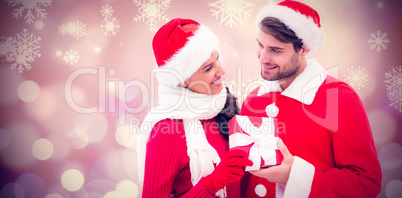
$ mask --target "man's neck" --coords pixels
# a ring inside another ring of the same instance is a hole
[[[301,61],[300,69],[299,70],[296,74],[286,78],[278,80],[278,82],[282,90],[283,91],[289,87],[291,83],[295,80],[295,78],[303,72],[307,65],[307,64],[306,60],[302,60],[304,61]]]

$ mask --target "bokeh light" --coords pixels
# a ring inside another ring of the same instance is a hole
[[[33,173],[25,173],[23,174],[17,178],[15,183],[19,184],[23,189],[24,191],[25,197],[33,197],[31,198],[38,197],[45,197],[46,185],[42,178],[37,175]]]
[[[127,149],[124,150],[123,157],[123,161],[124,167],[126,174],[127,177],[135,181],[139,180],[138,179],[138,168],[137,155],[136,150],[127,148]]]
[[[23,187],[17,183],[7,183],[7,184],[2,187],[1,186],[0,193],[0,197],[5,198],[11,197],[16,198],[22,198],[26,197],[25,194]]]
[[[69,141],[66,141],[66,139],[64,135],[58,132],[53,133],[49,134],[48,139],[53,143],[54,151],[52,156],[49,160],[53,162],[58,162],[62,160],[65,160],[72,152],[71,146],[69,145]]]
[[[57,57],[61,57],[63,54],[64,53],[60,50],[57,50],[55,53],[55,54]]]
[[[77,191],[82,188],[85,181],[84,175],[78,170],[74,169],[67,169],[62,175],[60,181],[61,179],[61,183],[64,188],[69,191]]]
[[[398,180],[390,180],[386,185],[385,190],[387,198],[400,198],[402,194],[402,181]]]
[[[117,191],[111,191],[107,193],[102,197],[105,198],[112,198],[121,197],[125,197],[121,192]]]
[[[37,30],[42,30],[43,29],[45,25],[43,21],[39,20],[37,20],[34,25]]]
[[[10,136],[7,131],[1,128],[0,129],[0,150],[1,150],[7,147],[10,141]]]
[[[105,114],[97,113],[95,114],[79,114],[76,119],[75,123],[75,127],[76,131],[81,131],[81,133],[84,129],[88,135],[90,144],[91,143],[98,142],[102,140],[105,136],[108,130],[108,123],[104,115]]]
[[[51,193],[49,194],[48,194],[44,197],[47,198],[63,198],[63,196],[58,193]]]
[[[26,103],[25,106],[25,110],[27,114],[31,116],[31,117],[40,121],[47,121],[51,116],[55,115],[56,111],[57,110],[59,105],[61,105],[54,91],[47,87],[41,89],[38,99],[30,103]]]
[[[17,90],[19,85],[23,82],[23,76],[19,75],[19,74],[12,71],[7,67],[0,67],[0,95],[0,105],[8,105],[12,104],[16,101],[18,100]]]
[[[111,191],[114,191],[115,187],[116,184],[113,182],[109,180],[103,179],[98,179],[90,181],[89,182],[85,184],[85,188],[88,192],[95,193],[96,193],[102,196],[101,197]]]
[[[395,142],[390,142],[392,143],[388,143],[381,147],[381,148],[378,153],[378,157],[382,167],[384,168],[391,169],[397,169],[402,166],[402,146],[399,144]]]
[[[27,81],[23,81],[18,87],[18,91],[17,92],[18,96],[22,101],[27,102],[32,102],[38,98],[40,90],[39,86],[35,81],[31,80],[25,80]]]
[[[8,125],[4,128],[9,133],[10,137],[10,141],[7,147],[1,150],[0,151],[0,157],[4,165],[11,169],[18,170],[25,170],[32,166],[35,162],[35,158],[32,154],[32,146],[35,140],[38,139],[38,133],[36,129],[31,125],[25,122],[15,122]]]
[[[47,139],[41,138],[43,139],[39,139],[34,142],[32,148],[32,152],[35,158],[36,158],[39,160],[45,160],[49,159],[52,155],[54,151],[54,148],[52,142]]]
[[[118,143],[123,146],[126,147],[134,149],[136,148],[137,136],[137,127],[127,124],[126,125],[120,126],[119,125],[116,131],[115,136],[115,137]]]
[[[120,192],[123,196],[128,198],[129,197],[137,197],[139,192],[138,187],[135,183],[130,180],[121,180],[116,186],[116,191]]]
[[[379,147],[386,143],[391,141],[396,135],[397,124],[396,121],[393,116],[389,114],[386,112],[379,110],[375,110],[373,111],[368,111],[367,114],[371,128],[375,145]]]
[[[69,141],[71,147],[75,149],[82,149],[88,145],[89,141],[89,137],[87,132],[85,128],[81,127],[75,127],[75,128],[70,130],[66,133],[66,137]]]

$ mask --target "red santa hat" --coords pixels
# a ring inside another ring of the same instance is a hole
[[[305,4],[297,1],[290,0],[286,0],[277,4],[271,4],[264,7],[258,13],[256,18],[256,22],[257,28],[260,28],[260,23],[264,18],[269,17],[273,17],[278,19],[286,25],[289,29],[293,30],[298,37],[302,39],[303,43],[307,48],[311,50],[310,53],[314,51],[320,47],[323,43],[325,39],[325,33],[320,23],[320,17],[317,11]]]
[[[177,18],[168,22],[159,29],[155,35],[152,43],[155,57],[158,67],[155,73],[159,83],[167,85],[176,86],[192,76],[192,74],[198,70],[211,56],[214,51],[219,51],[217,37],[207,28],[194,20]]]

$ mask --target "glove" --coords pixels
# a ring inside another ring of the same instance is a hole
[[[240,180],[244,174],[244,166],[252,166],[253,162],[247,158],[248,154],[244,151],[236,149],[229,151],[224,157],[223,159],[211,174],[206,176],[203,180],[205,188],[210,194],[214,194],[226,186],[230,183]]]

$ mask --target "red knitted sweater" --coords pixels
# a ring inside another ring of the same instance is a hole
[[[182,120],[165,119],[155,124],[150,136],[150,139],[147,144],[147,149],[145,163],[145,170],[142,197],[155,197],[159,198],[175,196],[173,197],[216,197],[207,192],[208,186],[204,185],[202,178],[194,187],[191,182],[191,175],[189,165],[189,158],[187,154],[186,138]],[[228,143],[220,133],[215,119],[201,120],[208,142],[217,152],[221,159],[228,152],[229,148]],[[240,197],[240,182],[233,182],[226,187],[228,197]]]

